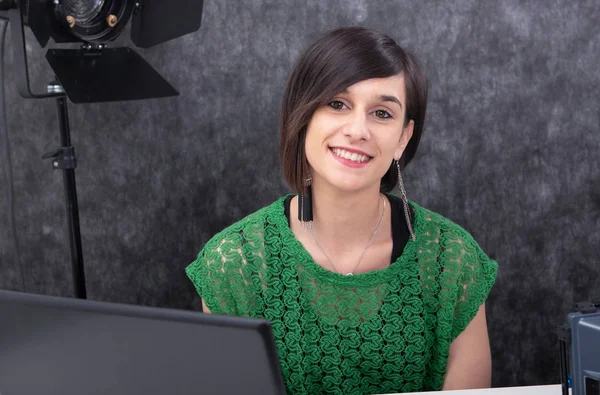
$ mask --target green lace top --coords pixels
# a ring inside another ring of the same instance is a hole
[[[323,393],[350,394],[404,392],[438,390],[442,387],[451,342],[464,330],[486,298],[496,278],[497,263],[489,259],[469,233],[449,220],[411,202],[414,212],[416,241],[409,239],[400,257],[386,269],[347,276],[329,271],[317,264],[291,231],[285,214],[283,198],[252,214],[215,235],[200,252],[197,260],[186,268],[187,274],[212,313],[263,318],[270,320],[288,394],[318,394]]]

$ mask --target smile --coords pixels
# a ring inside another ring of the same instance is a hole
[[[331,150],[334,154],[340,158],[341,158],[357,163],[363,163],[368,161],[372,158],[368,156],[350,152],[339,148],[331,148]]]

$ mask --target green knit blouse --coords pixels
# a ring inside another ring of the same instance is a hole
[[[284,196],[272,204],[252,214],[215,235],[204,247],[196,260],[186,268],[186,272],[211,312],[217,314],[265,318],[270,321],[288,394],[372,394],[440,390],[442,386],[451,342],[465,329],[487,297],[497,275],[497,263],[487,257],[469,233],[449,220],[412,202],[416,240],[409,239],[400,257],[386,269],[347,276],[327,270],[316,263],[291,231],[284,210]]]

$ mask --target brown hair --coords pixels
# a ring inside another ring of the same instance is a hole
[[[426,108],[428,85],[426,76],[417,59],[399,46],[388,36],[377,31],[361,27],[345,27],[332,30],[319,38],[307,48],[295,65],[289,77],[283,98],[280,123],[280,157],[285,180],[295,192],[305,193],[304,181],[309,169],[305,153],[305,139],[307,126],[314,112],[321,106],[326,104],[332,97],[355,83],[372,78],[385,78],[404,73],[406,88],[406,115],[404,124],[414,121],[413,134],[399,162],[403,170],[415,155],[423,130]],[[381,180],[381,192],[389,192],[394,188],[398,179],[397,171],[392,164]]]

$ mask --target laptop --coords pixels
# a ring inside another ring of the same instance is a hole
[[[267,320],[206,314],[197,312],[47,296],[0,290],[0,395],[105,395],[138,394],[150,395],[247,394],[286,394],[270,325]]]

